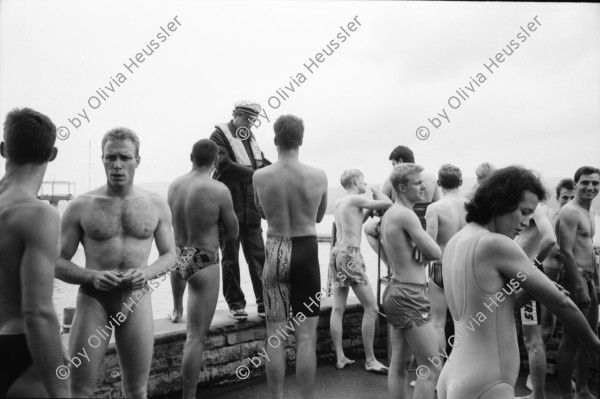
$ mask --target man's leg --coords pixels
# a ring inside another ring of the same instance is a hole
[[[575,377],[576,387],[576,398],[596,398],[590,394],[588,383],[589,367],[595,359],[597,366],[597,355],[592,352],[588,352],[585,348],[581,346],[576,357]],[[582,309],[582,312],[586,317],[590,326],[596,334],[598,322],[598,305],[597,296],[593,284],[589,293],[591,302],[590,307],[586,309]]]
[[[375,327],[378,315],[378,311],[370,282],[363,286],[352,286],[353,290],[363,307],[364,311],[362,323],[362,336],[366,359],[365,368],[369,371],[387,372],[387,367],[382,364],[375,358],[373,347],[374,343]]]
[[[272,399],[283,399],[283,387],[285,376],[285,369],[286,365],[285,356],[285,342],[280,341],[280,345],[274,346],[276,342],[275,340],[272,341],[273,345],[268,341],[271,336],[279,337],[276,331],[288,323],[282,322],[267,322],[267,339],[265,345],[267,356],[266,369],[268,386]],[[297,353],[299,353],[299,349],[298,347]]]
[[[423,366],[426,367],[428,372],[425,378],[417,374],[417,382],[413,394],[413,399],[426,399],[435,397],[435,387],[437,383],[441,369],[433,365],[430,360],[436,356],[436,350],[437,346],[436,339],[436,335],[432,323],[429,322],[419,327],[414,326],[404,331],[405,337],[416,358],[419,367]]]
[[[533,399],[545,399],[545,385],[546,363],[546,355],[543,341],[542,341],[540,325],[528,326],[523,325],[522,328],[524,343],[528,353],[530,373],[533,391],[532,396]]]
[[[316,333],[319,316],[307,318],[296,327],[295,335],[297,344],[296,365],[296,374],[297,380],[300,386],[300,394],[303,399],[312,399],[314,393],[316,370]]]
[[[84,294],[77,294],[76,310],[69,337],[69,358],[71,363],[70,388],[73,397],[92,397],[98,378],[98,373],[109,343],[109,338],[99,337],[96,329],[103,327],[108,323],[108,318],[104,309],[96,300]]]
[[[439,353],[444,353],[443,351],[446,347],[446,341],[445,330],[447,310],[448,308],[444,292],[445,291],[431,280],[430,279],[428,286],[428,292],[430,300],[431,309],[432,323],[436,336],[436,340]]]
[[[262,277],[265,260],[265,251],[262,233],[261,225],[251,225],[247,224],[244,225],[245,235],[241,235],[243,252],[249,268],[249,272],[257,305],[263,305],[263,288]]]
[[[343,350],[342,338],[343,334],[343,316],[349,291],[349,287],[341,287],[337,286],[333,288],[333,303],[330,320],[330,330],[336,358],[336,368],[343,369],[346,365],[355,363],[355,361],[345,357]]]
[[[180,278],[176,272],[170,272],[170,279],[172,291],[174,307],[173,312],[169,315],[169,319],[174,323],[180,323],[183,316],[183,306],[182,301],[186,286],[186,281]]]
[[[391,341],[392,353],[390,361],[390,366],[388,376],[388,386],[389,396],[392,398],[408,398],[408,371],[412,362],[411,351],[405,337],[403,330],[392,326],[390,326]]]
[[[115,340],[121,368],[121,372],[125,397],[130,398],[147,398],[147,388],[151,365],[152,356],[154,348],[154,337],[153,318],[150,292],[151,288],[147,286],[137,292],[141,294],[143,290],[147,292],[142,298],[136,300],[136,290],[132,293],[131,297],[126,299],[126,304],[132,308],[125,322],[115,329]],[[133,300],[136,304],[132,305]]]
[[[218,285],[219,279],[219,265],[217,264],[205,268],[195,273],[188,281],[190,288],[188,295],[188,314],[187,337],[183,353],[182,365],[183,387],[183,398],[195,398],[200,370],[202,365],[204,344],[216,307],[219,289]]]
[[[239,243],[240,237],[236,240],[221,240],[220,245],[222,256],[221,267],[222,265],[223,294],[230,309],[244,309],[246,304],[245,298],[240,286],[239,252]],[[240,224],[240,235],[242,233]]]

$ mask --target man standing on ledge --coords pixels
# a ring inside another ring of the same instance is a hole
[[[102,158],[107,179],[106,185],[73,199],[64,213],[61,224],[61,253],[57,264],[56,277],[68,283],[81,285],[77,297],[76,312],[69,340],[69,351],[72,358],[83,356],[87,361],[79,359],[80,363],[71,369],[71,389],[74,397],[92,397],[110,338],[114,331],[121,370],[125,398],[146,398],[154,343],[153,314],[150,293],[153,289],[146,282],[163,274],[176,262],[170,210],[165,200],[155,194],[133,186],[135,171],[140,162],[138,136],[128,128],[116,128],[105,134],[102,140]],[[71,261],[80,243],[84,246],[86,262],[84,269]],[[160,256],[153,264],[147,265],[153,240]]]
[[[265,266],[263,275],[268,337],[272,336],[287,323],[294,323],[297,344],[296,373],[302,398],[313,398],[316,368],[316,329],[319,318],[319,305],[321,290],[315,222],[320,222],[325,214],[327,203],[327,178],[324,171],[299,162],[299,147],[302,143],[304,128],[302,120],[292,115],[286,115],[279,118],[274,124],[275,142],[278,152],[278,162],[258,172],[254,176],[257,206],[268,223]],[[283,384],[285,376],[285,345],[274,346],[266,345],[269,360],[266,365],[268,386],[273,399],[283,398]],[[290,321],[290,312],[295,315]]]
[[[240,285],[239,248],[241,244],[248,267],[257,305],[258,316],[265,317],[263,297],[262,273],[265,256],[260,217],[254,201],[254,192],[252,178],[256,170],[270,164],[264,157],[250,129],[261,111],[260,104],[244,101],[240,101],[234,105],[233,118],[228,124],[218,124],[210,139],[219,146],[219,156],[215,178],[226,185],[230,190],[236,215],[239,222],[239,237],[235,240],[221,238],[220,246],[223,256],[222,264],[223,278],[223,293],[233,317],[239,320],[245,320],[248,316],[245,310],[246,302]]]

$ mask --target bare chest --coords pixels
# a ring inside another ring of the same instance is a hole
[[[140,197],[136,198],[120,200],[102,198],[97,198],[93,199],[85,214],[82,216],[81,225],[86,237],[96,240],[107,240],[114,237],[129,237],[139,239],[146,239],[152,237],[158,224],[158,215],[155,207],[151,200],[145,197]]]

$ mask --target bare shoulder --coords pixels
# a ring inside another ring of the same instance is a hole
[[[57,210],[47,203],[37,200],[33,200],[29,201],[24,201],[14,205],[13,209],[11,211],[15,217],[13,219],[14,224],[27,229],[33,227],[37,229],[41,227],[48,227],[48,225],[58,228],[60,218]]]
[[[567,221],[573,222],[579,219],[580,215],[580,212],[578,208],[571,203],[567,203],[562,207],[558,213],[557,217],[557,221]]]
[[[303,165],[305,166],[305,170],[311,177],[316,179],[321,183],[326,183],[327,181],[327,176],[324,170],[308,165]]]
[[[489,255],[493,259],[499,259],[508,255],[516,255],[521,252],[523,252],[517,243],[513,240],[501,234],[489,233],[491,234],[484,234],[480,239],[477,246],[479,253]]]

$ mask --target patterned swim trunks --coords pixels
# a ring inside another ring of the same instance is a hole
[[[360,252],[360,248],[341,245],[337,244],[331,251],[330,258],[328,276],[328,286],[334,288],[339,287],[364,286],[369,283],[366,273],[364,260]]]
[[[219,254],[191,247],[176,246],[177,265],[176,272],[180,278],[187,280],[196,272],[212,265],[219,263]]]

